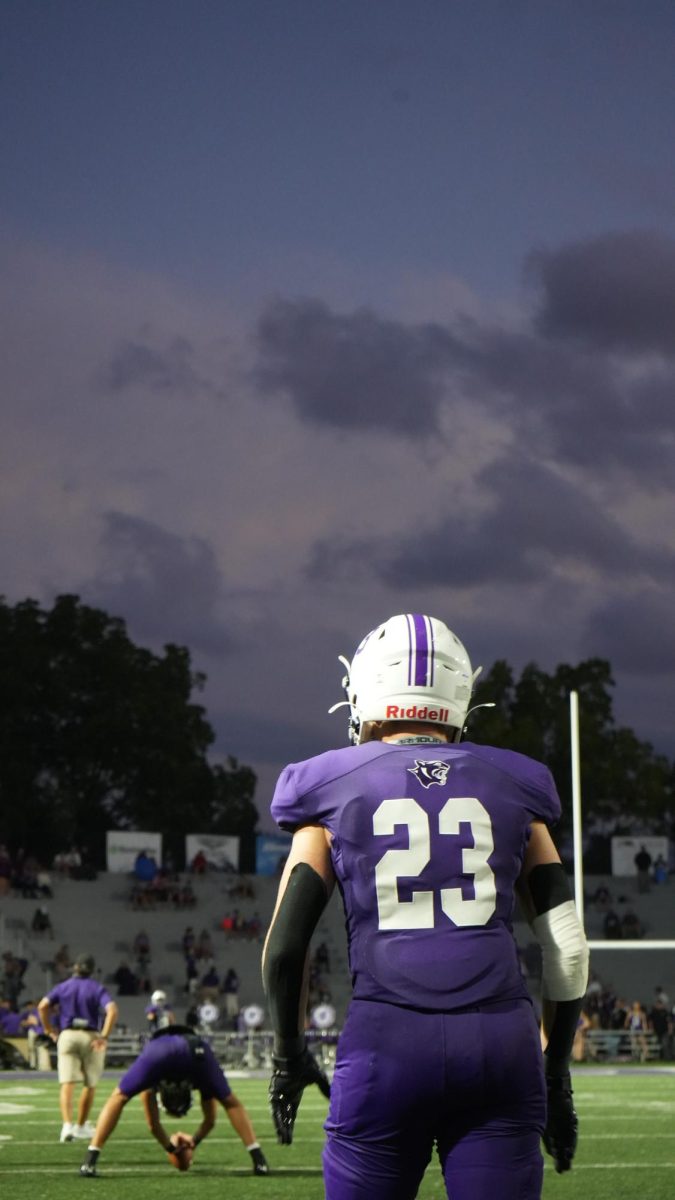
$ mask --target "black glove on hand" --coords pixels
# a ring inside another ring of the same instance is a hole
[[[273,1121],[279,1144],[288,1145],[292,1144],[294,1124],[304,1088],[311,1084],[316,1084],[324,1096],[330,1097],[330,1085],[325,1073],[309,1050],[305,1048],[303,1052],[291,1058],[273,1056],[274,1068],[269,1088],[269,1095]]]
[[[577,1145],[578,1129],[578,1118],[573,1106],[573,1096],[569,1071],[563,1074],[547,1076],[547,1120],[543,1137],[545,1148],[554,1160],[556,1172],[561,1173],[570,1169]]]

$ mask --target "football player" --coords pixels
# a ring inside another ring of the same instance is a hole
[[[145,1014],[149,1029],[152,1032],[175,1023],[175,1016],[167,1000],[166,994],[163,990],[159,989],[153,992],[151,996],[151,1002],[145,1009]]]
[[[587,980],[588,948],[549,829],[560,816],[560,801],[548,768],[518,753],[460,741],[476,676],[464,646],[440,619],[402,613],[374,630],[359,645],[344,681],[352,746],[288,766],[279,777],[272,804],[273,817],[294,836],[263,954],[263,973],[275,1037],[270,1100],[278,1141],[289,1144],[304,1086],[317,1081],[317,1066],[305,1046],[306,968],[310,936],[337,880],[345,909],[353,993],[338,1049],[327,1121],[323,1165],[327,1200],[412,1200],[436,1145],[448,1195],[457,1200],[540,1200],[543,1174],[540,1135],[559,1172],[570,1168],[578,1136],[569,1073],[569,1057]],[[543,951],[545,1056],[530,997],[521,972],[511,924],[518,891]]]
[[[146,1043],[138,1057],[122,1078],[102,1109],[80,1173],[83,1177],[96,1177],[100,1152],[115,1128],[125,1106],[133,1096],[140,1094],[149,1130],[166,1153],[172,1156],[194,1151],[212,1130],[216,1122],[217,1102],[221,1103],[235,1131],[251,1156],[253,1174],[266,1176],[270,1170],[256,1137],[248,1112],[233,1092],[210,1046],[189,1027],[174,1024],[156,1032]],[[160,1120],[159,1104],[169,1116],[178,1118],[186,1115],[191,1105],[193,1088],[200,1092],[202,1119],[194,1134],[167,1134]]]

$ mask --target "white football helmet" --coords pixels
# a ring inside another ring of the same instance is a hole
[[[165,1003],[167,998],[165,992],[161,990],[157,990],[152,993],[151,998],[151,1003],[154,1005],[160,1005]]]
[[[332,706],[330,713],[345,703],[350,707],[349,737],[352,744],[360,744],[372,737],[372,721],[422,721],[452,728],[458,741],[465,721],[474,683],[482,668],[473,671],[466,649],[452,631],[440,620],[420,614],[401,614],[393,617],[368,634],[358,646],[351,664],[343,657],[339,658],[348,671],[343,681],[347,700]]]

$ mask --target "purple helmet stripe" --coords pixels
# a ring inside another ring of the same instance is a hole
[[[428,626],[429,646],[429,686],[433,686],[434,682],[435,648],[433,626],[431,619],[426,616],[425,620]]]
[[[418,614],[413,614],[412,619],[416,641],[415,653],[414,686],[427,686],[429,655],[429,644],[425,617]]]
[[[406,613],[406,621],[408,630],[409,644],[408,667],[408,677],[407,681],[409,687],[412,683],[414,651],[414,633],[410,615]]]

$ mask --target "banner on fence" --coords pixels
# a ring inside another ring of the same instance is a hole
[[[634,876],[638,873],[634,858],[644,847],[651,857],[653,865],[660,855],[668,863],[669,850],[668,839],[662,836],[626,837],[613,836],[611,840],[612,868],[612,874],[616,876]]]
[[[256,835],[256,873],[269,876],[280,875],[291,847],[292,835],[283,833],[270,833]]]
[[[150,859],[154,859],[157,866],[161,866],[162,844],[162,837],[161,833],[138,831],[107,831],[106,838],[106,853],[107,871],[121,873],[128,873],[133,872],[138,855],[144,853]]]
[[[239,867],[239,852],[240,840],[238,836],[199,834],[187,834],[185,843],[186,857],[186,866],[190,868],[195,857],[200,851],[205,858],[210,868],[238,873]]]

